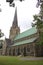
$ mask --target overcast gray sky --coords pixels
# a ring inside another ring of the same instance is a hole
[[[21,30],[21,32],[25,31],[27,29],[31,28],[31,23],[33,20],[33,15],[39,13],[39,10],[41,9],[37,8],[36,7],[37,0],[26,0],[21,3],[22,2],[16,1],[15,4],[17,5],[13,8],[14,7],[9,7],[9,3],[6,3],[6,0],[0,0],[0,4],[1,4],[0,8],[2,9],[2,12],[0,12],[0,29],[2,29],[2,32],[6,35],[4,36],[8,38],[9,36],[9,32],[10,28],[12,25],[13,20],[15,11],[16,6],[17,8],[17,12],[18,18],[18,24]]]

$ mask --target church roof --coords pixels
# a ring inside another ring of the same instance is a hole
[[[28,30],[17,35],[17,36],[13,39],[16,40],[29,36],[33,34],[37,33],[37,31],[36,27],[31,27],[33,28],[29,29]]]
[[[16,46],[26,44],[34,42],[37,38],[38,37],[36,37],[26,40],[24,40],[20,42],[18,42],[12,45],[12,46]]]

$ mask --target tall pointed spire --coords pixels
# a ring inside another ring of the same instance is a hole
[[[16,6],[14,18],[12,26],[15,27],[19,26],[18,25],[17,18],[17,8]]]

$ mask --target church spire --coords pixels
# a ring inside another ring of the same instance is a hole
[[[15,27],[19,26],[18,25],[17,18],[17,8],[16,6],[14,18],[12,26]]]
[[[14,18],[12,26],[10,30],[10,34],[9,37],[12,41],[16,36],[17,35],[20,33],[20,28],[18,26],[17,14],[17,9],[16,7],[15,12]]]

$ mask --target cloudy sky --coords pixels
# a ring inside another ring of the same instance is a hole
[[[31,24],[33,21],[33,16],[34,14],[38,14],[40,9],[38,8],[36,8],[36,6],[37,0],[26,0],[21,3],[22,2],[16,1],[15,2],[15,7],[10,7],[8,2],[7,4],[6,1],[7,0],[0,0],[0,4],[1,4],[0,8],[2,9],[2,12],[0,12],[0,28],[4,34],[6,38],[7,37],[8,39],[9,35],[9,32],[10,28],[12,25],[13,20],[15,11],[16,6],[17,7],[17,11],[18,21],[18,26],[20,27],[21,31],[22,32],[26,30],[27,29],[31,28]]]

